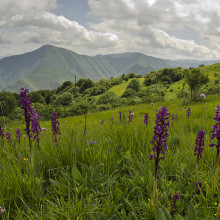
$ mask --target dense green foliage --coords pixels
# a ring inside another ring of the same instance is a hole
[[[143,103],[152,103],[160,101],[174,100],[177,98],[182,98],[189,99],[192,97],[195,99],[200,100],[199,94],[204,93],[207,95],[220,93],[220,73],[220,64],[216,64],[211,66],[203,66],[198,69],[197,68],[183,69],[181,67],[175,68],[165,68],[152,72],[141,78],[140,75],[132,73],[124,74],[120,78],[100,79],[99,81],[95,82],[87,78],[80,78],[76,83],[76,85],[70,81],[66,81],[59,87],[55,90],[51,91],[47,90],[41,90],[30,93],[31,99],[41,116],[41,119],[45,120],[50,119],[51,113],[55,110],[59,112],[60,117],[65,117],[83,114],[86,110],[93,111],[100,111],[116,107],[133,105]],[[19,108],[19,95],[15,93],[3,92],[0,95],[0,121],[2,121],[1,117],[4,116],[4,120],[12,119],[13,120],[22,120],[22,114]],[[191,96],[191,91],[193,95]]]
[[[192,68],[191,69],[185,70],[185,79],[190,88],[191,94],[191,100],[194,97],[196,97],[196,93],[198,92],[199,88],[205,84],[207,84],[209,82],[208,75],[201,73],[200,69],[196,69]]]
[[[213,189],[213,183],[216,149],[209,146],[211,136],[210,132],[215,114],[215,107],[219,105],[220,95],[208,96],[201,102],[186,101],[186,106],[183,106],[183,99],[164,103],[144,104],[100,112],[88,114],[89,109],[84,102],[80,101],[77,105],[82,105],[87,116],[86,131],[85,130],[85,116],[68,117],[60,120],[61,137],[56,146],[52,141],[51,121],[41,121],[41,127],[47,128],[41,132],[40,148],[37,147],[37,143],[33,143],[33,156],[31,160],[27,137],[24,137],[24,122],[1,123],[6,130],[11,131],[14,139],[11,146],[6,139],[3,146],[0,138],[0,206],[6,210],[1,219],[19,220],[28,219],[136,219],[159,219],[163,212],[168,215],[164,207],[170,211],[171,196],[177,192],[181,193],[180,200],[177,200],[175,209],[171,213],[173,219],[179,215],[188,217],[197,215],[197,219],[216,219],[215,214],[220,214],[219,206],[220,196],[220,181],[214,194]],[[151,142],[155,125],[156,111],[161,106],[166,106],[171,115],[178,115],[178,119],[171,119],[171,127],[169,128],[168,149],[165,154],[165,160],[160,162],[160,167],[158,177],[159,207],[155,209],[152,205],[152,198],[154,161],[149,161],[149,154],[153,152]],[[195,166],[196,158],[194,154],[195,141],[197,133],[201,128],[206,131],[205,147],[202,160],[200,161],[198,178],[201,183],[200,192],[195,186]],[[20,145],[15,139],[15,128],[21,128],[23,135]],[[185,107],[191,107],[192,113],[187,120]],[[149,121],[147,125],[143,123],[145,113],[149,113]],[[134,113],[132,122],[128,122],[129,109]],[[120,110],[126,119],[120,122],[118,114]],[[90,100],[91,106],[94,100]],[[113,115],[113,122],[110,121]],[[71,108],[76,108],[74,104]]]
[[[173,67],[182,66],[183,68],[196,67],[202,62],[207,65],[215,63],[217,61],[184,61],[168,60],[152,57],[138,53],[126,53],[107,55],[99,55],[92,57],[78,54],[72,51],[50,45],[45,45],[34,51],[20,55],[13,56],[0,59],[0,91],[5,90],[3,91],[19,92],[20,88],[23,87],[27,88],[31,91],[44,90],[53,90],[58,88],[64,81],[75,81],[75,75],[78,78],[89,78],[94,81],[96,81],[102,78],[118,77],[125,73],[129,73],[134,74],[140,77],[140,73],[143,76],[151,71],[165,67]],[[130,75],[127,75],[124,80],[130,79]]]

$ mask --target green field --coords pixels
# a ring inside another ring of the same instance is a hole
[[[0,206],[6,210],[1,219],[155,219],[155,210],[152,204],[154,161],[149,160],[149,155],[153,153],[151,142],[155,125],[156,111],[161,106],[166,106],[171,114],[178,115],[178,121],[172,121],[169,129],[168,148],[165,154],[165,160],[160,162],[158,178],[159,204],[169,209],[172,195],[179,191],[181,196],[172,212],[173,219],[179,214],[185,216],[188,208],[189,202],[193,202],[197,215],[197,219],[217,219],[216,215],[220,214],[220,196],[219,191],[220,185],[219,180],[215,192],[213,188],[214,171],[216,154],[216,149],[209,147],[211,132],[211,127],[215,124],[212,119],[215,115],[215,107],[220,104],[220,95],[213,95],[200,102],[190,102],[183,106],[183,100],[169,101],[165,103],[145,104],[94,113],[87,115],[86,131],[84,136],[85,124],[85,116],[79,116],[60,119],[61,136],[57,144],[53,143],[50,121],[41,121],[41,127],[46,128],[41,134],[40,148],[33,142],[33,156],[31,160],[27,136],[23,137],[20,145],[15,139],[15,128],[25,129],[25,124],[11,123],[3,126],[12,132],[14,140],[10,146],[6,139],[4,145],[0,141]],[[206,131],[205,147],[202,158],[199,163],[199,172],[198,179],[201,183],[200,194],[196,193],[195,184],[195,167],[196,159],[194,155],[195,141],[199,129]],[[143,123],[145,112],[150,115],[148,126]],[[129,109],[135,114],[132,122],[128,122]],[[186,117],[185,107],[190,107],[192,112],[189,118]],[[125,115],[125,120],[119,121],[118,111]],[[100,124],[103,118],[105,123]],[[113,115],[113,122],[110,121]]]

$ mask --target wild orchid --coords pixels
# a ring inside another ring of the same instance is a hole
[[[58,120],[60,118],[57,116],[57,112],[54,112],[52,113],[51,124],[53,135],[53,139],[56,143],[57,142],[58,136],[59,135],[61,135],[59,124],[60,126],[60,124]]]
[[[211,134],[212,132],[211,140],[215,140],[216,138],[216,142],[213,141],[209,146],[212,147],[216,147],[217,152],[216,155],[215,171],[214,182],[214,190],[215,190],[217,182],[218,172],[218,164],[220,149],[220,106],[218,106],[214,109],[216,109],[216,114],[214,118],[213,119],[215,124],[212,128]]]
[[[29,140],[29,145],[31,155],[32,153],[32,147],[31,136],[31,132],[30,128],[32,115],[33,111],[31,99],[28,95],[29,94],[29,90],[24,88],[21,88],[20,95],[21,100],[20,103],[22,107],[20,108],[23,109],[23,114],[25,119],[26,127],[25,129]]]
[[[160,107],[160,110],[157,110],[156,119],[156,123],[155,121],[156,126],[154,128],[154,134],[153,138],[151,142],[154,146],[152,149],[155,154],[156,155],[150,155],[150,160],[155,160],[154,182],[153,189],[153,197],[154,205],[157,205],[158,200],[157,189],[157,179],[159,163],[160,160],[164,160],[165,156],[165,152],[167,149],[168,129],[169,126],[170,128],[169,116],[170,118],[170,113],[167,112],[167,108],[165,107]]]

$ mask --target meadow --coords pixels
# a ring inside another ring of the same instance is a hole
[[[11,122],[2,125],[6,130],[12,132],[13,140],[10,144],[5,137],[4,144],[0,141],[0,205],[4,210],[0,218],[5,219],[119,219],[159,219],[153,204],[153,185],[154,161],[150,160],[153,146],[151,142],[153,137],[157,110],[162,106],[166,106],[170,115],[170,128],[168,128],[168,145],[164,160],[159,162],[158,180],[157,184],[158,190],[158,208],[162,205],[171,213],[173,219],[187,219],[189,203],[193,204],[198,219],[220,219],[220,196],[219,192],[220,184],[217,180],[217,187],[213,187],[216,158],[216,147],[210,147],[211,130],[214,125],[215,109],[220,103],[220,94],[208,96],[195,102],[188,100],[183,105],[183,98],[170,101],[124,107],[78,116],[58,119],[60,123],[60,134],[57,142],[52,140],[53,136],[51,129],[51,121],[40,121],[41,129],[39,148],[36,141],[32,142],[33,151],[31,157],[27,135],[24,133],[25,123]],[[201,129],[205,131],[205,145],[202,158],[199,163],[198,179],[200,183],[199,187],[195,185],[195,165],[197,160],[194,151],[197,132]],[[15,128],[21,128],[22,138],[20,144],[16,138]],[[172,198],[175,193],[181,194],[175,203],[175,207],[172,207]],[[149,122],[145,125],[144,116],[147,112],[149,116]],[[186,108],[191,107],[191,115],[187,117]],[[130,110],[133,114],[132,121],[128,121]],[[126,116],[119,121],[119,112]]]

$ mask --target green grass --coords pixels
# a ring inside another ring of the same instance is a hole
[[[109,91],[114,92],[117,96],[121,96],[124,92],[125,91],[127,86],[132,79],[130,79],[126,82],[127,81],[123,81],[123,83],[112,87],[112,88],[109,89]],[[141,86],[143,86],[143,83],[145,78],[138,78],[139,81]]]
[[[41,122],[41,126],[46,128],[41,134],[40,148],[33,144],[33,159],[31,162],[27,137],[23,138],[20,145],[15,139],[15,128],[24,129],[25,124],[8,124],[6,129],[12,131],[15,140],[11,146],[5,140],[5,144],[0,146],[0,205],[6,210],[1,219],[143,219],[155,219],[155,211],[151,205],[153,184],[154,161],[149,161],[149,154],[153,153],[151,142],[155,125],[156,111],[161,106],[166,106],[171,114],[178,115],[178,121],[172,121],[169,130],[168,147],[164,161],[160,161],[158,180],[159,198],[159,203],[168,208],[173,194],[177,191],[181,194],[181,198],[177,202],[173,217],[178,214],[185,215],[189,202],[192,200],[196,210],[198,219],[214,219],[220,200],[220,195],[219,191],[220,183],[218,182],[215,195],[212,190],[213,184],[216,149],[209,147],[211,128],[214,124],[212,119],[215,115],[215,107],[219,105],[220,95],[208,96],[205,101],[200,103],[190,102],[186,103],[186,107],[191,107],[192,113],[189,119],[186,118],[186,111],[181,100],[169,101],[165,103],[145,104],[95,113],[87,116],[86,134],[84,137],[85,116],[71,117],[59,120],[61,133],[60,139],[57,144],[53,144],[50,122]],[[196,194],[194,179],[196,159],[194,155],[195,140],[199,129],[207,131],[203,158],[199,164],[199,179],[203,185],[201,194]],[[148,126],[143,123],[144,113],[148,113],[150,117]],[[128,115],[130,109],[135,113],[132,122],[128,123]],[[120,122],[118,118],[119,110],[125,115],[125,120]],[[91,145],[90,140],[97,142]],[[113,123],[110,122],[113,115]],[[104,124],[100,123],[104,118]]]

